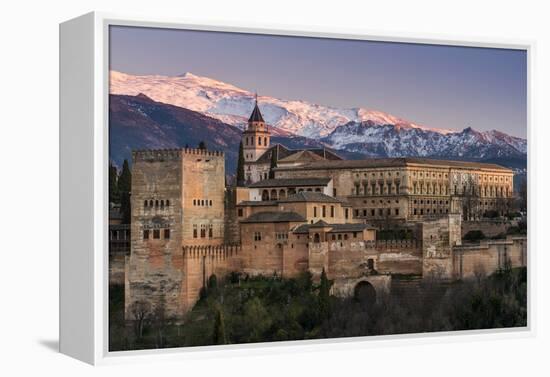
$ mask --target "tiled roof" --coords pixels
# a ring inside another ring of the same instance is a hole
[[[466,168],[470,168],[511,171],[511,170],[496,164],[476,162],[464,161],[441,160],[426,158],[408,158],[376,158],[361,160],[323,160],[311,162],[297,167],[279,167],[278,170],[303,170],[357,168],[395,167],[402,167],[414,165],[423,165],[447,167]]]
[[[274,144],[261,155],[254,163],[263,164],[267,164],[271,162],[271,153],[273,152],[277,153],[277,161],[281,161],[286,159],[287,157],[296,155],[297,154],[306,151],[315,155],[322,157],[320,161],[329,160],[342,160],[342,158],[335,153],[330,150],[325,148],[309,149],[295,149],[297,150],[290,149],[281,144]],[[295,156],[297,157],[301,155]]]
[[[259,223],[282,222],[303,222],[307,220],[297,213],[293,212],[260,212],[254,214],[250,216],[246,219],[241,222],[244,223]]]
[[[315,192],[303,191],[305,192],[300,192],[296,194],[291,195],[284,199],[279,200],[279,202],[314,202],[337,203],[341,203],[343,202],[335,198],[319,192]]]
[[[276,206],[278,202],[276,201],[242,201],[238,203],[237,202],[237,206]]]
[[[298,234],[305,234],[309,233],[309,230],[313,228],[323,227],[327,227],[332,228],[328,233],[348,232],[359,232],[365,229],[376,229],[366,224],[358,223],[334,224],[329,224],[321,220],[314,224],[303,224],[296,227],[293,231],[293,233]],[[322,222],[319,226],[318,224],[322,221]]]
[[[301,150],[286,157],[278,160],[278,162],[284,163],[303,162],[307,162],[323,160],[323,157],[311,151],[307,150]]]
[[[288,178],[290,179],[282,178],[277,179],[268,179],[260,181],[253,183],[248,186],[254,188],[275,187],[288,187],[311,186],[326,186],[331,180],[331,178]]]
[[[255,106],[249,119],[249,122],[264,122],[264,120],[257,104],[257,102],[256,101]]]

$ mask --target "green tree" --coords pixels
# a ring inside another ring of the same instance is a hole
[[[275,179],[275,172],[274,170],[277,166],[277,148],[273,148],[271,154],[270,169],[269,174],[269,178],[273,179],[274,177]]]
[[[131,193],[131,173],[128,162],[125,158],[123,165],[121,173],[118,179],[118,188],[120,196],[121,211],[122,215],[122,220],[124,224],[130,224],[131,216],[130,191]]]
[[[245,162],[244,158],[244,154],[242,140],[239,145],[239,150],[238,161],[236,177],[236,185],[239,186],[243,186],[245,181],[244,166]]]
[[[223,314],[221,308],[218,307],[216,310],[216,314],[214,326],[213,339],[213,344],[219,345],[228,343],[227,340],[225,329],[224,319]]]
[[[319,314],[321,319],[324,320],[330,317],[330,290],[332,283],[327,277],[326,273],[323,267],[320,280],[319,291],[318,300],[319,298]]]
[[[198,145],[198,149],[205,150],[207,149],[205,141],[200,141]]]
[[[116,166],[110,160],[109,165],[109,202],[115,203],[119,203],[120,200],[118,188],[118,172]]]

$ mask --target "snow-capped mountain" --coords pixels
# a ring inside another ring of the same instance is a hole
[[[251,92],[223,82],[189,73],[174,77],[154,75],[148,76],[131,75],[111,70],[110,77],[110,94],[135,95],[142,93],[154,100],[199,112],[240,128],[244,127],[253,107],[255,94]],[[267,123],[272,126],[274,134],[284,135],[289,133],[310,138],[317,138],[327,136],[339,126],[352,122],[370,121],[378,125],[391,124],[404,129],[417,129],[428,130],[445,135],[453,130],[431,129],[408,121],[383,112],[362,108],[344,109],[319,105],[299,100],[287,100],[264,96],[258,96],[262,113]]]
[[[469,127],[460,132],[444,133],[426,129],[403,127],[393,124],[380,125],[370,121],[364,122],[350,122],[337,128],[321,141],[335,148],[355,152],[374,157],[394,157],[411,156],[457,158],[473,158],[478,159],[512,157],[521,157],[527,154],[527,143],[525,139],[510,136],[504,133],[494,130],[482,132],[476,131]]]
[[[437,157],[453,159],[467,159],[508,161],[519,158],[525,166],[527,141],[495,130],[482,132],[467,128],[461,131],[425,127],[386,113],[362,108],[346,109],[318,105],[306,101],[281,99],[265,96],[258,97],[263,117],[270,126],[274,137],[279,137],[287,142],[294,138],[293,143],[319,143],[342,152],[374,157],[393,157],[414,156]],[[131,96],[144,95],[157,102],[193,111],[240,129],[244,127],[254,105],[254,93],[220,81],[187,73],[177,77],[159,76],[139,76],[110,71],[110,94]]]

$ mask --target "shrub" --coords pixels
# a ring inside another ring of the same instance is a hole
[[[482,240],[486,238],[484,234],[481,230],[472,230],[468,232],[467,232],[465,236],[462,238],[466,241],[468,241],[473,242]]]

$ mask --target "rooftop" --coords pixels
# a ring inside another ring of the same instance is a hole
[[[249,122],[260,122],[264,123],[264,120],[260,111],[256,100],[255,106],[249,119]]]
[[[288,187],[311,186],[326,186],[331,180],[331,178],[288,178],[290,179],[282,178],[277,179],[268,179],[257,182],[249,185],[249,187],[253,188],[276,187]]]
[[[313,170],[332,169],[355,168],[399,167],[422,165],[445,167],[468,168],[495,170],[499,170],[511,172],[511,170],[502,166],[496,164],[477,162],[463,161],[441,160],[426,158],[405,157],[407,158],[376,158],[361,160],[327,160],[315,161],[296,167],[278,167],[277,170]]]
[[[260,212],[254,214],[250,216],[246,219],[241,222],[244,223],[260,223],[283,222],[305,222],[306,219],[297,213],[293,212]]]
[[[289,196],[285,199],[278,200],[280,203],[291,202],[316,202],[333,203],[337,203],[341,204],[344,203],[340,200],[322,193],[316,192],[303,191]]]
[[[376,229],[366,224],[360,223],[333,224],[329,224],[321,220],[314,224],[303,224],[296,227],[293,231],[293,233],[298,234],[305,234],[309,233],[309,230],[321,227],[326,227],[331,228],[328,233],[349,232],[358,232],[362,231],[366,229]]]

